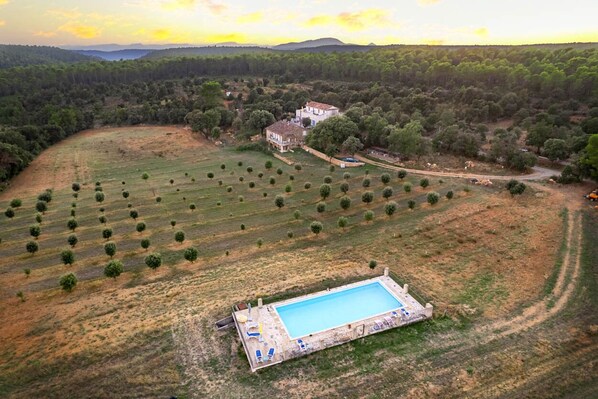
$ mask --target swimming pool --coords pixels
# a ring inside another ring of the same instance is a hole
[[[403,304],[378,281],[335,292],[326,293],[310,298],[283,305],[274,306],[285,327],[290,338],[294,339],[356,322],[402,308]]]

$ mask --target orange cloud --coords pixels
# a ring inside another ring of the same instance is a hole
[[[101,30],[95,26],[85,25],[78,23],[74,21],[70,21],[65,24],[59,27],[57,30],[69,33],[79,38],[86,39],[91,39],[100,36]]]
[[[237,18],[237,22],[240,23],[254,23],[259,22],[263,20],[263,13],[258,11],[258,12],[251,13],[240,16]]]
[[[321,15],[315,16],[306,21],[304,25],[310,27],[328,25],[338,25],[350,31],[354,31],[363,30],[370,27],[378,27],[387,25],[391,23],[391,21],[386,10],[372,8],[356,12],[343,12],[335,16]]]

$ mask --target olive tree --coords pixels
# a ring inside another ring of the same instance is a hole
[[[451,199],[453,198],[454,194],[452,190],[449,190],[446,194],[446,198],[450,200]]]
[[[78,281],[76,275],[73,273],[69,273],[64,275],[59,279],[59,284],[63,290],[70,293],[76,286]]]
[[[8,207],[4,213],[7,218],[12,219],[15,215],[14,209],[9,207],[9,209]]]
[[[438,193],[434,192],[430,192],[427,196],[427,201],[430,205],[434,205],[439,202],[440,197]]]
[[[74,248],[78,242],[78,237],[74,234],[72,234],[67,237],[67,241],[70,246]]]
[[[67,226],[70,230],[75,231],[78,226],[78,223],[76,219],[74,218],[72,218],[67,221]]]
[[[310,229],[312,233],[313,233],[317,236],[323,229],[323,225],[321,222],[317,221],[313,221],[310,225]]]
[[[188,247],[190,248],[185,249],[184,254],[184,258],[188,261],[192,263],[197,260],[198,256],[198,251],[197,249],[193,247]]]
[[[371,183],[370,179],[368,178],[364,178],[362,181],[362,186],[365,188],[369,187]]]
[[[274,202],[276,206],[280,209],[285,206],[285,200],[283,196],[281,195],[277,195]]]
[[[161,266],[162,262],[162,258],[160,254],[158,253],[152,253],[145,257],[145,264],[150,268],[155,270],[156,269]]]
[[[35,219],[37,223],[41,224],[43,220],[42,215],[41,213],[37,213],[35,217]]]
[[[96,192],[95,194],[95,198],[96,202],[101,203],[105,200],[105,196],[103,192]]]
[[[148,180],[149,176],[150,175],[146,172],[143,172],[142,176],[141,176],[143,180]]]
[[[389,217],[390,217],[395,213],[398,208],[398,204],[394,201],[391,201],[387,203],[384,208],[385,214]]]
[[[173,229],[175,227],[177,222],[175,221],[177,220],[172,220],[171,219],[170,224]]]
[[[108,228],[106,228],[102,230],[102,237],[107,240],[109,240],[112,236],[113,232],[112,229]]]
[[[75,262],[75,257],[73,251],[69,249],[65,249],[60,253],[60,257],[63,264],[66,265],[71,265]]]
[[[40,201],[45,201],[43,202],[50,203],[52,200],[52,191],[48,189],[42,193],[38,195],[37,199]]]
[[[106,225],[107,221],[107,218],[103,215],[98,218],[98,219],[100,223]]]
[[[373,269],[377,267],[377,263],[378,264],[376,260],[370,260],[368,264],[369,268],[373,270]]]
[[[367,191],[363,193],[361,198],[363,202],[369,205],[374,199],[374,193],[371,191]]]
[[[339,187],[341,192],[343,192],[345,195],[349,190],[349,184],[346,182],[342,182]]]
[[[122,262],[118,260],[112,260],[105,266],[104,270],[104,274],[106,277],[115,279],[119,276],[124,272],[124,268]]]
[[[21,207],[22,205],[22,201],[21,199],[15,198],[10,201],[10,207],[15,208],[15,209]]]
[[[47,211],[48,207],[48,203],[45,201],[38,201],[36,204],[36,209],[37,211],[42,213],[43,214]],[[14,212],[13,215],[14,217]]]
[[[189,205],[189,209],[193,212],[196,208],[196,204],[194,203],[190,203]]]
[[[344,230],[348,224],[348,220],[346,217],[342,216],[338,218],[337,223],[338,227]]]
[[[310,182],[306,182],[304,185],[304,189],[308,190],[309,189],[311,188],[311,184]]]
[[[293,216],[295,220],[299,220],[301,217],[301,212],[299,210],[295,210],[293,213]]]
[[[426,188],[429,186],[429,180],[428,178],[425,178],[421,179],[419,184],[420,184],[421,187],[425,189]]]
[[[32,225],[29,227],[29,231],[30,235],[36,239],[41,235],[41,227],[37,224],[33,225]]]
[[[399,170],[397,174],[398,178],[402,180],[403,179],[407,176],[407,171],[402,169],[400,170]]]
[[[351,204],[352,201],[350,197],[346,196],[342,196],[340,200],[340,207],[344,210],[346,210],[350,208]]]
[[[181,243],[183,243],[185,239],[185,233],[181,230],[180,230],[176,232],[174,236],[176,242]]]
[[[141,247],[146,250],[150,247],[150,240],[148,239],[142,239],[140,243]]]
[[[403,188],[406,193],[410,193],[412,189],[412,184],[408,182],[406,182],[403,186]]]
[[[39,246],[37,242],[33,241],[29,241],[26,245],[26,248],[27,252],[31,253],[32,255],[39,250]]]
[[[412,210],[415,208],[416,202],[413,200],[409,200],[408,203],[408,208]]]
[[[130,217],[134,219],[135,221],[139,216],[139,214],[137,210],[133,209],[129,212]]]
[[[388,186],[384,188],[382,192],[382,196],[387,200],[391,197],[393,196],[393,188]]]
[[[330,185],[325,183],[326,184],[322,184],[319,189],[320,197],[323,199],[325,199],[330,196],[331,192],[331,187]]]
[[[327,175],[327,176],[324,177],[323,182],[327,184],[331,184],[333,180],[332,177]]]
[[[71,187],[74,192],[76,192],[80,191],[81,187],[80,183],[74,182]]]
[[[322,213],[326,211],[326,203],[322,201],[316,205],[316,209],[318,213]]]
[[[127,199],[129,196],[130,195],[128,191],[122,191],[122,194],[123,198]]]
[[[104,250],[106,254],[107,255],[111,258],[116,254],[117,248],[115,243],[113,242],[108,242],[104,244]]]
[[[391,177],[389,173],[385,173],[381,174],[380,178],[383,184],[385,184],[385,185],[389,183],[391,179]]]
[[[369,210],[364,213],[364,220],[368,222],[371,222],[374,218],[375,215],[373,211]]]

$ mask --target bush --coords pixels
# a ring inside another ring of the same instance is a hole
[[[38,195],[37,199],[40,201],[45,201],[43,202],[50,203],[52,200],[52,194],[51,190],[46,190],[46,191]]]
[[[258,178],[261,178],[259,179],[263,178],[264,174],[261,172],[259,173],[258,174]]]
[[[133,209],[129,212],[130,217],[134,219],[135,221],[139,216],[139,214],[137,210]]]
[[[253,172],[253,168],[250,166],[249,165],[246,169],[248,173],[252,173]]]
[[[390,174],[386,173],[383,173],[380,177],[381,180],[384,185],[388,184],[390,182],[391,178]]]
[[[241,182],[245,181],[244,180],[244,177],[242,176],[241,176],[237,179]]]
[[[213,179],[214,177],[214,173],[210,172],[209,173],[208,171],[207,176],[209,179]]]
[[[140,243],[140,244],[142,248],[147,250],[150,246],[151,244],[149,239],[142,239]]]
[[[16,198],[10,201],[10,207],[14,208],[18,208],[22,206],[22,200],[17,198]]]
[[[377,267],[377,261],[375,260],[370,260],[368,264],[369,268],[373,270],[374,269]]]
[[[123,198],[127,199],[129,196],[130,195],[128,191],[123,191],[122,194]]]
[[[294,168],[297,171],[301,171],[302,169],[302,165],[300,164],[296,164],[295,163]]]
[[[322,213],[326,211],[326,203],[322,201],[317,204],[316,209],[318,213]]]
[[[429,185],[429,180],[430,179],[424,178],[420,180],[420,186],[423,188],[427,188]]]
[[[518,182],[517,184],[509,189],[510,194],[513,196],[518,195],[522,195],[524,192],[526,188],[526,186],[524,183]]]
[[[343,174],[343,179],[347,180],[351,178],[351,174],[347,172],[346,172],[344,173]]]
[[[288,183],[285,187],[285,191],[286,193],[290,193],[292,190],[292,186],[289,184]]]
[[[233,187],[231,186],[227,186],[226,191],[229,193],[233,191]]]
[[[67,226],[70,230],[75,231],[78,226],[78,223],[76,219],[74,218],[72,218],[67,221]]]
[[[323,225],[321,222],[317,221],[313,221],[310,225],[310,229],[312,233],[313,233],[317,236],[323,229]]]
[[[176,225],[176,220],[171,220],[170,223],[170,224],[173,229]]]
[[[394,201],[389,201],[385,206],[384,210],[386,215],[390,217],[395,213],[398,208],[398,204]]]
[[[370,187],[371,182],[369,178],[364,178],[362,181],[362,187],[366,188]]]
[[[268,193],[267,192],[263,192],[262,194],[264,198],[268,196]]]
[[[279,167],[276,171],[276,172],[278,175],[282,175],[283,174],[283,170],[280,168]]]
[[[226,165],[225,164],[221,164],[220,166],[221,170],[225,170],[226,169]]]
[[[270,177],[269,180],[269,184],[273,185],[277,182],[276,181],[274,177]]]
[[[289,238],[293,238],[294,234],[293,231],[289,230],[288,232],[287,230],[287,237]]]
[[[272,161],[269,160],[265,162],[265,168],[268,170],[272,168],[273,166]]]
[[[75,262],[75,257],[73,251],[69,249],[66,249],[61,252],[60,256],[61,260],[64,265],[71,265]]]
[[[35,219],[37,223],[41,224],[43,219],[42,218],[42,214],[38,213],[37,213],[35,217]]]
[[[105,266],[104,271],[104,275],[109,278],[113,278],[115,279],[119,276],[124,272],[124,268],[122,263],[118,260],[112,260]]]
[[[75,217],[76,215],[76,211],[75,209],[71,209],[70,211],[70,215],[71,217]]]
[[[277,195],[274,202],[276,206],[280,209],[280,208],[284,207],[285,203],[284,197],[280,195]]]
[[[108,228],[102,230],[102,237],[107,240],[111,238],[113,233],[112,229]]]
[[[162,199],[160,196],[156,197],[155,199],[157,203],[161,203]]]
[[[367,191],[362,194],[361,198],[363,203],[370,204],[374,199],[374,193],[371,191]]]
[[[329,171],[332,172],[336,171],[335,170],[335,166],[334,165],[330,165],[329,167]]]
[[[514,187],[520,182],[516,181],[518,180],[512,179],[507,182],[506,187],[507,190],[511,190]]]
[[[185,233],[181,230],[180,230],[176,232],[174,236],[176,242],[181,243],[183,243],[185,239]]]
[[[69,273],[64,275],[59,279],[59,284],[63,290],[70,293],[76,286],[78,281],[76,275],[73,273]]]
[[[405,170],[399,170],[397,174],[398,178],[402,180],[403,179],[407,176],[407,171]]]
[[[197,208],[196,207],[195,203],[190,203],[189,205],[189,209],[192,211],[193,211]]]
[[[116,253],[117,249],[116,244],[113,242],[108,242],[104,244],[104,250],[106,254],[112,258]]]
[[[333,180],[331,176],[325,176],[323,180],[325,184],[331,184]]]
[[[403,185],[403,188],[406,193],[410,193],[412,188],[412,187],[411,183],[408,182]]]
[[[39,250],[39,246],[37,242],[33,241],[29,241],[26,245],[26,248],[27,252],[31,253],[32,255]]]
[[[366,222],[371,222],[374,218],[375,215],[373,211],[369,210],[364,213],[364,220],[368,221]]]
[[[320,197],[323,199],[325,199],[330,196],[331,192],[331,186],[328,184],[322,184],[319,189]]]
[[[26,274],[27,279],[29,277],[31,273],[31,269],[29,268],[25,268],[23,269],[25,276]]]
[[[440,197],[438,193],[434,192],[430,192],[427,196],[427,201],[430,205],[434,205],[439,202]]]
[[[238,201],[240,202],[244,202],[244,197],[241,195],[238,196]]]
[[[162,262],[162,258],[160,254],[158,253],[152,253],[145,257],[145,264],[150,268],[155,270],[156,269],[161,266]]]
[[[349,190],[349,184],[346,182],[342,182],[339,187],[341,192],[343,192],[345,195]]]
[[[74,192],[76,192],[80,191],[81,187],[80,183],[74,182],[71,187]]]
[[[193,247],[188,247],[184,252],[184,258],[188,261],[192,263],[196,261],[198,257],[198,251],[197,249]],[[238,165],[241,166],[243,165]]]
[[[308,190],[309,189],[311,188],[311,184],[310,182],[306,182],[304,185],[304,189]]]
[[[450,200],[451,199],[453,198],[454,194],[452,190],[449,190],[446,194],[446,198]]]
[[[416,202],[413,200],[409,200],[408,203],[408,208],[412,210],[415,208]]]
[[[260,238],[256,241],[256,243],[259,249],[260,247],[261,249],[261,247],[263,244],[263,240],[264,239]]]
[[[272,151],[270,150],[265,142],[250,142],[252,143],[243,144],[236,147],[236,151],[242,152],[243,151],[256,151],[261,152],[267,155],[272,155]]]
[[[251,181],[251,183],[250,181],[248,185],[249,187],[250,188],[254,188],[255,186],[255,182]]]
[[[300,219],[301,215],[301,212],[299,210],[295,210],[293,213],[293,216],[295,220],[296,220]]]
[[[72,234],[68,236],[67,239],[68,244],[72,247],[75,247],[78,242],[78,237],[74,234]]]
[[[242,161],[238,161],[237,164],[239,167],[243,166],[243,162]]]
[[[342,216],[338,218],[337,223],[338,227],[343,229],[344,230],[348,224],[348,219],[345,217]]]

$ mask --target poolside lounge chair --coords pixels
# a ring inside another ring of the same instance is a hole
[[[374,330],[380,330],[384,328],[383,322],[379,320],[375,320],[374,323]]]
[[[275,348],[271,347],[273,348],[270,348],[267,354],[266,359],[266,360],[270,361],[273,360],[274,355],[275,351]]]
[[[247,329],[258,328],[259,324],[260,323],[254,322],[247,322],[245,325]]]
[[[384,319],[385,323],[390,327],[394,326],[394,320],[389,316],[385,316]]]
[[[398,318],[399,316],[399,314],[395,311],[394,310],[391,314],[392,317],[394,318]]]
[[[299,346],[299,348],[303,351],[307,350],[307,345],[302,339],[298,339],[297,342]]]
[[[263,362],[263,358],[262,355],[261,350],[257,349],[255,353],[256,355],[256,359],[258,363],[259,363]]]
[[[401,308],[401,311],[405,316],[409,317],[410,315],[410,314],[405,308]]]
[[[261,336],[262,335],[258,332],[246,332],[248,338],[260,338]]]

